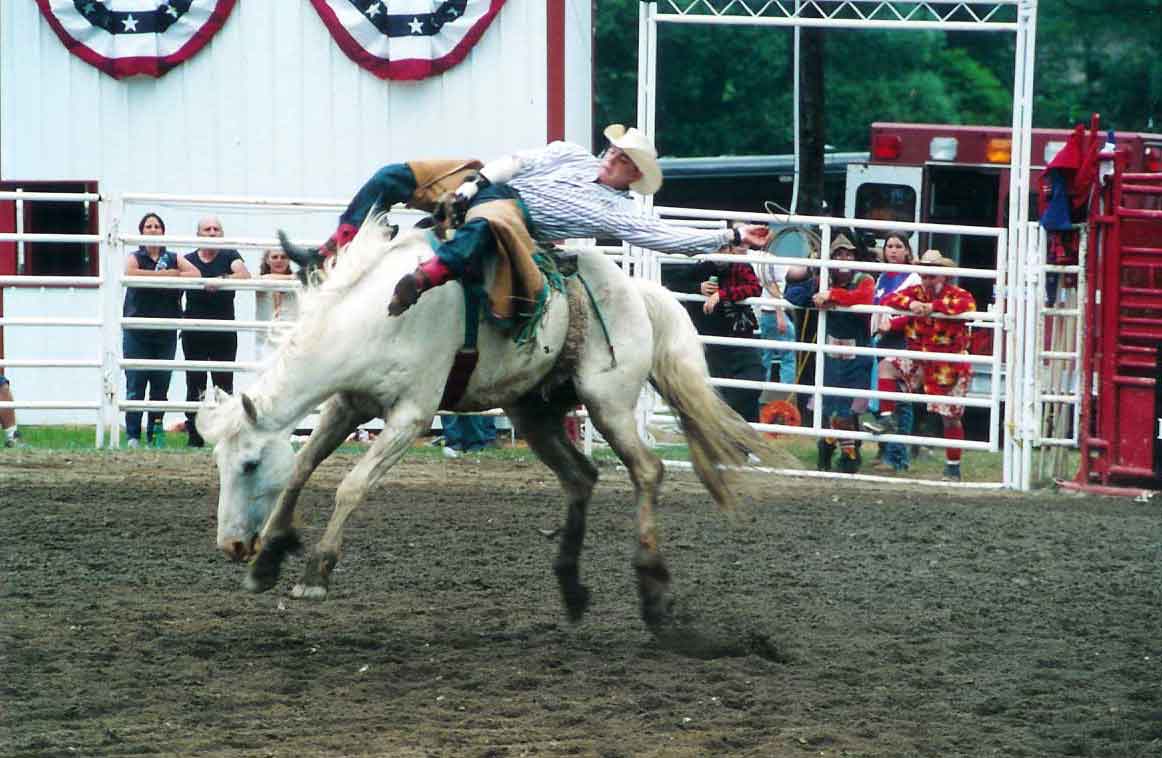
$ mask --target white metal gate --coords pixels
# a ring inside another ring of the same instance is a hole
[[[639,4],[638,127],[651,136],[657,135],[656,100],[658,85],[657,34],[659,24],[682,24],[781,27],[795,29],[795,139],[798,144],[798,32],[802,27],[859,29],[948,30],[1010,33],[1016,35],[1008,225],[1007,231],[978,228],[945,228],[941,225],[881,224],[859,220],[844,220],[843,225],[866,229],[898,228],[996,236],[998,245],[996,271],[986,273],[969,269],[956,270],[958,276],[992,276],[996,282],[996,309],[976,318],[994,325],[991,383],[988,395],[990,422],[987,449],[995,450],[1004,442],[1003,486],[1030,488],[1031,448],[1038,435],[1037,424],[1040,408],[1033,358],[1025,353],[1040,317],[1038,269],[1031,267],[1043,244],[1037,227],[1023,221],[1029,217],[1031,120],[1037,0],[982,0],[907,2],[884,0],[845,0],[829,3],[801,0],[781,2],[750,2],[743,0],[661,0]],[[663,208],[657,210],[663,215],[817,226],[824,235],[821,287],[826,285],[828,239],[836,219],[790,215],[730,214]],[[818,401],[811,429],[779,428],[789,433],[863,438],[864,433],[837,433],[820,428],[820,405]],[[826,360],[822,321],[819,343],[808,348]],[[822,395],[822,372],[816,371],[815,399]],[[748,340],[738,344],[779,347],[784,345]],[[880,358],[894,353],[870,348],[868,352]],[[778,383],[761,383],[764,388],[786,389]],[[900,399],[924,399],[897,393]],[[796,143],[796,189],[799,150]],[[883,270],[887,267],[865,266],[866,270]],[[967,443],[965,449],[973,449],[979,443]],[[868,396],[881,395],[869,389]]]
[[[67,235],[1,234],[0,240],[99,242],[102,274],[97,277],[0,277],[0,287],[23,286],[57,287],[96,286],[100,294],[98,312],[82,317],[45,313],[34,316],[2,316],[0,324],[9,327],[49,327],[74,330],[94,330],[93,356],[69,359],[22,355],[2,359],[6,369],[100,369],[99,386],[76,383],[73,396],[36,401],[18,399],[4,407],[90,410],[96,418],[96,446],[117,446],[121,412],[128,410],[183,411],[197,406],[186,402],[125,401],[121,391],[123,370],[132,368],[256,370],[257,361],[214,362],[125,360],[121,356],[121,335],[124,328],[178,328],[192,325],[186,320],[122,319],[121,306],[125,287],[201,287],[207,282],[196,278],[177,282],[140,277],[127,280],[121,273],[127,249],[148,242],[164,242],[170,245],[257,248],[274,246],[274,239],[237,237],[212,239],[179,236],[147,237],[122,232],[128,208],[136,204],[250,208],[256,211],[334,212],[339,202],[137,195],[105,198],[89,194],[0,193],[0,200],[20,197],[22,202],[88,202],[100,204],[100,235]],[[966,362],[989,367],[991,379],[987,395],[955,401],[967,406],[990,409],[989,440],[964,443],[965,450],[1005,450],[1004,486],[1028,489],[1032,473],[1031,451],[1036,445],[1076,447],[1076,421],[1065,437],[1041,429],[1044,407],[1076,406],[1077,349],[1046,347],[1043,339],[1045,319],[1070,318],[1069,327],[1079,333],[1084,303],[1044,308],[1044,287],[1046,274],[1083,275],[1084,266],[1045,266],[1044,238],[1036,224],[1025,224],[1024,234],[1034,247],[1017,260],[1008,257],[1007,229],[924,224],[903,224],[818,217],[797,217],[796,222],[820,226],[824,242],[820,259],[805,263],[819,268],[825,281],[831,266],[827,242],[835,225],[981,235],[995,239],[998,264],[996,270],[952,269],[947,273],[995,279],[1001,309],[971,316],[979,327],[993,329],[993,351],[989,356],[964,356]],[[655,207],[654,212],[676,222],[699,225],[770,220],[766,215]],[[718,378],[715,385],[807,392],[818,400],[829,393],[868,398],[882,394],[872,390],[834,390],[823,386],[820,370],[813,387]],[[606,251],[621,257],[631,274],[659,280],[661,267],[670,261],[690,259],[631,248]],[[824,361],[837,350],[818,337],[814,344],[708,337],[705,342],[738,344],[755,349],[774,347],[813,352]],[[817,409],[810,428],[758,424],[759,430],[815,436],[834,435],[836,430],[823,430]],[[290,289],[297,285],[254,279],[230,281],[226,286],[237,290]],[[255,331],[270,328],[268,321],[244,321],[198,324],[198,327]],[[707,256],[719,260],[805,264],[804,259],[756,256]],[[883,356],[926,357],[914,352],[856,348],[858,352]],[[860,265],[870,271],[923,269],[870,263]],[[904,401],[923,401],[926,396],[909,393],[882,395]],[[941,444],[937,440],[900,435],[883,439]],[[859,306],[852,309],[866,314],[886,309],[877,306]],[[787,305],[783,302],[756,298],[749,302]],[[1066,364],[1062,371],[1049,371],[1055,361]],[[645,403],[642,412],[652,414],[657,405]],[[869,439],[867,432],[851,432],[852,438]],[[698,295],[676,295],[679,299],[702,300]]]

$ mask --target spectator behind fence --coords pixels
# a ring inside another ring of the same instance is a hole
[[[124,272],[127,277],[178,277],[184,272],[192,277],[197,272],[191,264],[163,246],[143,245],[127,256]],[[123,306],[123,316],[127,318],[154,318],[181,319],[181,289],[130,288],[126,290]],[[128,359],[173,360],[176,353],[177,329],[146,330],[125,328],[123,332],[123,358]],[[167,401],[172,373],[170,369],[131,369],[126,369],[126,399],[132,401],[148,399],[152,401]],[[126,442],[130,448],[140,447],[142,412],[130,410],[125,413]],[[139,234],[147,236],[160,236],[166,233],[165,223],[158,214],[151,212],[142,216],[138,226]],[[156,434],[163,429],[164,411],[149,411],[146,435],[147,444],[160,444],[162,439]]]
[[[825,292],[819,292],[819,274],[805,267],[793,267],[788,270],[785,298],[798,307],[815,307],[825,311],[838,306],[870,305],[874,292],[874,280],[869,274],[848,268],[831,268],[829,278],[832,286]],[[865,389],[869,387],[873,362],[870,356],[839,352],[825,354],[823,384],[829,388]],[[826,315],[826,345],[853,347],[867,347],[870,343],[868,315],[846,312],[837,312]],[[855,431],[859,407],[851,396],[824,395],[822,412],[825,424],[834,429]],[[859,473],[861,458],[854,439],[844,439],[839,442],[841,453],[836,469],[843,473]],[[831,260],[854,261],[857,253],[856,246],[846,234],[838,233],[830,245]],[[818,457],[817,468],[822,471],[830,471],[835,447],[834,438],[823,438],[817,442]]]
[[[906,345],[904,330],[909,319],[905,316],[894,316],[882,313],[872,314],[871,321],[872,340],[875,346],[886,349],[904,349]],[[883,272],[877,278],[873,304],[882,305],[887,297],[893,293],[921,283],[919,275],[914,272]],[[907,232],[890,232],[885,239],[883,247],[883,259],[885,263],[902,265],[916,263]],[[908,470],[910,464],[909,447],[903,443],[885,442],[880,445],[882,459],[874,468],[879,471],[903,472]],[[900,434],[911,434],[914,427],[913,405],[908,402],[896,402],[895,411],[898,430]],[[880,359],[877,364],[877,369],[873,374],[872,389],[879,387],[878,378],[887,359]],[[878,405],[873,400],[872,411],[880,410]]]
[[[476,452],[496,445],[497,433],[494,417],[488,416],[461,415],[463,416],[442,416],[442,424],[444,435],[444,457],[455,458],[466,452]]]
[[[298,319],[298,293],[287,291],[258,290],[255,295],[256,305],[256,319],[260,321],[292,322]],[[264,279],[281,280],[292,280],[297,278],[297,274],[292,271],[289,255],[278,247],[265,250],[260,266],[260,277]],[[277,332],[261,330],[256,333],[256,346],[259,359],[264,359],[274,348],[278,341]]]
[[[763,339],[793,342],[796,338],[794,319],[786,309],[772,305],[761,305],[759,319],[760,334]],[[785,384],[795,384],[795,350],[767,348],[762,351],[762,363],[766,381],[778,381]],[[757,274],[763,289],[763,296],[767,298],[782,299],[785,285],[787,265],[772,263],[757,266]]]
[[[14,409],[5,408],[0,410],[0,427],[3,431],[3,447],[7,448],[18,447],[25,447],[19,432]],[[13,402],[14,400],[11,390],[10,380],[0,372],[0,402]]]
[[[181,338],[184,357],[190,361],[235,361],[237,353],[237,334],[233,331],[200,331],[196,329],[182,329]],[[208,279],[221,278],[249,279],[250,275],[240,254],[232,249],[200,248],[184,257],[197,270],[193,275]],[[231,290],[222,290],[212,285],[206,285],[204,290],[187,290],[183,316],[187,319],[233,320],[235,316],[234,302],[236,294]],[[207,370],[186,370],[187,402],[200,401],[207,387]],[[205,217],[198,222],[196,235],[204,237],[223,237],[223,227],[217,217]],[[230,393],[233,389],[233,373],[229,370],[215,370],[209,372],[213,385]],[[186,412],[188,441],[189,447],[204,447],[204,441],[195,427],[196,412]]]
[[[908,350],[965,355],[969,347],[969,327],[966,321],[934,318],[930,314],[957,315],[975,310],[975,301],[969,292],[949,282],[949,276],[941,274],[921,274],[921,283],[900,290],[885,298],[883,305],[909,313],[905,333]],[[891,358],[881,365],[879,388],[890,392],[902,384],[906,391],[950,397],[966,396],[971,370],[971,364],[955,360],[919,361],[907,358]],[[965,438],[962,420],[965,406],[937,403],[927,403],[927,409],[941,417],[944,439],[961,440]],[[881,400],[879,417],[864,423],[864,428],[874,433],[894,433],[898,428],[893,401]],[[947,481],[961,481],[961,448],[947,447],[943,478]],[[936,250],[928,250],[920,258],[920,265],[951,267],[956,263]]]
[[[741,302],[747,298],[760,296],[762,288],[750,263],[743,262],[700,261],[696,264],[694,275],[698,283],[698,291],[708,299],[691,311],[700,334],[715,336],[754,338],[758,324],[752,307]],[[704,349],[711,375],[720,378],[762,381],[763,371],[760,356],[755,348],[732,345],[705,344]],[[760,390],[719,386],[719,392],[727,403],[741,416],[750,422],[756,422],[758,417]],[[732,247],[730,251],[736,253],[746,253],[746,248]]]

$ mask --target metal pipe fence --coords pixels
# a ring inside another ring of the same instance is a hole
[[[1063,308],[1038,307],[1038,286],[1046,273],[1078,274],[1078,267],[1037,266],[1034,253],[1017,262],[1009,258],[1006,229],[930,224],[901,224],[837,218],[656,208],[657,214],[710,228],[738,220],[815,225],[823,241],[818,259],[780,257],[762,253],[698,256],[703,260],[803,266],[817,271],[823,289],[833,268],[844,267],[872,272],[895,271],[944,274],[995,280],[998,297],[996,310],[945,317],[992,331],[992,355],[957,354],[956,361],[991,370],[987,392],[956,398],[915,393],[829,387],[822,382],[824,362],[840,354],[927,361],[948,359],[945,354],[825,344],[827,311],[818,311],[819,335],[814,342],[702,336],[703,344],[735,346],[752,350],[777,349],[815,355],[818,364],[814,384],[755,381],[722,377],[711,380],[716,387],[812,395],[814,414],[805,427],[756,423],[756,430],[782,434],[924,444],[932,447],[959,446],[966,450],[1000,450],[1002,428],[1008,433],[1003,449],[1006,466],[1002,484],[1021,487],[1030,470],[1019,448],[1032,444],[1040,415],[1029,418],[1013,411],[1014,400],[1029,396],[1027,371],[1035,362],[1077,363],[1077,350],[1038,349],[1037,332],[1028,327],[1043,318],[1074,318],[1080,330],[1080,305]],[[18,357],[1,362],[8,367],[26,369],[101,368],[102,382],[98,399],[18,400],[0,407],[91,410],[98,416],[97,446],[119,445],[119,413],[138,410],[193,411],[196,402],[128,400],[121,396],[119,379],[124,369],[253,372],[261,370],[262,362],[124,359],[120,354],[120,337],[125,330],[176,330],[194,328],[199,331],[266,332],[288,328],[287,324],[258,320],[122,318],[121,301],[125,288],[294,292],[300,287],[295,280],[167,278],[122,275],[127,245],[149,244],[227,248],[269,248],[277,243],[269,237],[202,238],[178,235],[148,236],[116,232],[124,218],[124,198],[213,206],[221,203],[264,210],[311,207],[311,202],[256,200],[251,207],[237,198],[131,195],[101,200],[102,233],[97,235],[40,235],[78,242],[101,241],[101,276],[2,276],[0,287],[44,287],[97,288],[101,294],[100,313],[92,317],[40,315],[0,317],[0,325],[14,327],[98,328],[100,354],[95,358]],[[938,402],[989,411],[989,440],[958,442],[918,435],[872,435],[868,432],[832,429],[821,424],[822,399],[831,396],[916,402]],[[950,268],[830,260],[828,243],[834,226],[873,230],[894,229],[975,235],[996,240],[996,269]],[[690,264],[689,257],[663,255],[635,248],[605,246],[596,249],[624,263],[635,275],[660,280],[663,266]],[[1049,403],[1077,406],[1077,398],[1055,385],[1031,395],[1030,409]],[[671,418],[657,397],[642,403],[642,425]],[[746,305],[792,308],[785,299],[763,297],[746,299]],[[855,306],[838,310],[864,315],[894,312],[881,306]],[[1041,435],[1037,444],[1054,445],[1076,444],[1076,430],[1072,439]],[[705,302],[702,295],[674,293],[681,302]],[[1022,364],[1012,359],[1032,349],[1037,353]],[[317,203],[319,209],[333,210],[334,204]],[[8,235],[34,241],[37,235]]]

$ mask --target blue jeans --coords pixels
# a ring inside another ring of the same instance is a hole
[[[453,448],[465,452],[482,449],[495,442],[497,435],[494,417],[488,416],[444,416],[442,422],[446,447]]]
[[[124,330],[123,335],[123,358],[162,360],[173,360],[176,352],[177,331],[164,332],[157,336],[143,337],[140,330]],[[148,391],[148,399],[152,401],[164,401],[168,399],[168,391],[172,374],[170,370],[155,369],[151,370],[126,369],[126,400],[145,400]],[[142,411],[127,411],[125,417],[127,438],[140,440]],[[148,415],[150,428],[156,423],[160,424],[164,415],[164,411],[150,411]]]
[[[901,443],[888,442],[882,444],[883,450],[883,460],[898,471],[907,470],[910,464],[910,452],[909,445]],[[913,404],[909,402],[897,402],[894,414],[898,427],[898,434],[911,434],[914,426],[914,411]]]
[[[340,222],[350,224],[358,228],[373,209],[379,208],[387,212],[395,203],[405,203],[411,198],[417,187],[415,176],[410,167],[405,164],[390,164],[381,168],[362,186],[340,218]]]
[[[789,384],[795,383],[795,354],[794,350],[763,349],[761,358],[765,376],[767,381],[772,381],[774,364],[778,362],[778,382]],[[790,314],[785,314],[784,320],[787,327],[781,331],[777,328],[777,317],[774,312],[760,311],[759,325],[761,338],[769,340],[794,341],[796,339],[794,322]]]

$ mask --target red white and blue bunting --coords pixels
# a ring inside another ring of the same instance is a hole
[[[224,23],[237,0],[40,0],[36,0],[43,16],[69,51],[111,76],[118,78],[140,75],[159,77],[200,51]]]
[[[482,35],[506,0],[310,0],[339,46],[354,61],[382,79],[415,80],[439,74],[461,62]]]

